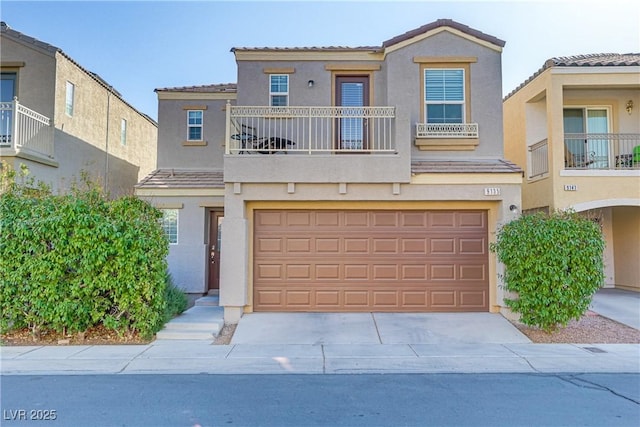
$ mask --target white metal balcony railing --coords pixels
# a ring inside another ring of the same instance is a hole
[[[391,154],[396,153],[394,137],[395,107],[307,107],[303,106],[287,107],[232,106],[227,103],[226,130],[226,153],[231,155],[244,154],[324,154],[347,153],[370,153]]]
[[[453,123],[438,124],[432,123],[418,123],[416,126],[416,138],[478,138],[478,123],[459,123],[461,124]]]
[[[565,169],[621,169],[640,168],[640,134],[619,134],[605,133],[601,134],[589,133],[568,133],[564,135],[565,158]]]
[[[640,168],[640,134],[565,134],[564,145],[565,149],[564,158],[564,168],[572,170],[587,170],[596,169],[607,170],[636,169]],[[549,172],[548,155],[548,140],[544,139],[528,147],[529,165],[529,178],[536,178]]]
[[[22,105],[15,99],[10,102],[4,102],[0,103],[0,148],[8,148],[16,152],[25,151],[50,158],[54,158],[53,128],[51,127],[49,118]]]
[[[548,143],[547,139],[545,139],[529,147],[530,169],[529,178],[533,178],[541,176],[549,172],[548,163]]]

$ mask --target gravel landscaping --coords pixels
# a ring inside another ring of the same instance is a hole
[[[636,344],[640,343],[640,330],[636,329],[599,315],[589,310],[579,321],[572,321],[564,328],[559,329],[551,333],[547,333],[539,329],[516,323],[513,324],[531,340],[536,343],[592,343],[596,344],[615,343],[631,343]]]

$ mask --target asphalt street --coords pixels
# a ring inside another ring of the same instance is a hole
[[[2,376],[1,381],[2,426],[218,426],[567,426],[639,426],[640,422],[640,374],[589,374],[390,374],[330,375],[99,375],[32,376],[28,375]]]

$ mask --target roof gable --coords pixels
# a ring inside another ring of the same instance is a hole
[[[441,19],[412,30],[383,42],[382,49],[387,50],[396,48],[400,45],[403,46],[430,37],[443,31],[447,31],[487,46],[496,50],[501,51],[506,42],[497,38],[450,19]]]
[[[235,47],[230,50],[237,55],[240,52],[244,53],[267,52],[274,54],[306,52],[325,53],[354,53],[358,52],[371,54],[391,51],[439,33],[443,31],[447,31],[486,46],[495,50],[501,51],[506,42],[497,38],[450,19],[440,19],[412,30],[383,42],[381,46],[362,46],[356,47],[338,46],[316,47]]]

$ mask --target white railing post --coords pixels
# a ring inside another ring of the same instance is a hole
[[[19,103],[17,97],[14,97],[12,103],[12,114],[11,112],[12,117],[11,141],[11,145],[14,150],[18,150],[20,145],[18,141],[18,132],[17,134],[18,126],[18,120],[20,120],[20,116],[18,113],[18,109]]]
[[[231,152],[231,146],[230,148],[231,140],[231,104],[229,99],[226,103],[225,114],[225,154],[229,155]]]

